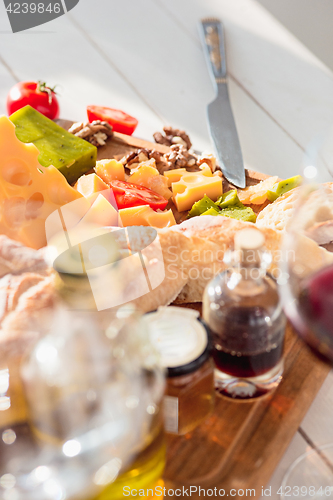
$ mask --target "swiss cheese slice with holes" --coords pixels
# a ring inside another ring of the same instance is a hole
[[[83,196],[69,185],[65,177],[54,166],[43,167],[38,163],[39,150],[32,144],[25,144],[18,140],[15,133],[15,125],[5,116],[0,116],[0,233],[20,242],[29,247],[37,249],[46,245],[45,226],[45,221],[49,215],[60,207]]]

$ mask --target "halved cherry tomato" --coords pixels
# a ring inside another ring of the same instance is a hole
[[[32,107],[50,119],[55,119],[59,117],[59,104],[54,89],[46,85],[46,83],[41,81],[35,82],[26,81],[28,82],[20,82],[12,87],[7,97],[7,109],[8,115],[10,115],[19,109],[28,105]]]
[[[154,210],[158,209],[163,210],[166,206],[168,202],[165,198],[146,187],[126,182],[127,181],[113,180],[109,184],[114,194],[118,209],[133,207],[143,205],[149,205]]]
[[[89,122],[93,122],[94,120],[98,120],[105,121],[112,126],[114,131],[128,135],[132,135],[138,124],[138,120],[131,116],[120,110],[105,107],[90,105],[92,106],[87,106],[87,113]]]

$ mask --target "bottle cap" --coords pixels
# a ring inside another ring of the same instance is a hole
[[[258,229],[252,228],[248,228],[240,231],[235,235],[234,241],[235,249],[242,252],[242,260],[250,262],[257,262],[260,257],[259,251],[263,248],[265,242],[265,238],[263,234]]]
[[[263,247],[265,242],[265,238],[263,234],[258,229],[252,228],[248,228],[240,231],[236,233],[234,241],[235,243],[235,249],[240,250],[257,250]]]
[[[198,312],[194,310],[178,307],[170,306],[168,307],[160,307],[157,311],[145,315],[144,317],[150,329],[152,342],[160,354],[161,358],[162,366],[167,369],[169,377],[181,376],[195,371],[201,367],[209,357],[210,351],[207,332],[202,322],[200,321]]]

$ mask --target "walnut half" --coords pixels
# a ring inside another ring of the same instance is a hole
[[[185,149],[189,150],[192,145],[191,141],[187,133],[183,130],[173,128],[170,126],[163,127],[164,135],[159,132],[154,133],[153,136],[156,143],[163,144],[168,146],[172,146],[174,144],[183,146]]]
[[[104,121],[96,120],[91,123],[87,122],[78,122],[73,124],[68,131],[74,135],[81,138],[86,140],[97,147],[105,145],[107,139],[113,136],[113,131],[111,125]]]

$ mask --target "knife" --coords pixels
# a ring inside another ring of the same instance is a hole
[[[217,91],[217,97],[207,106],[208,125],[211,138],[213,142],[218,163],[226,179],[235,186],[242,188],[246,187],[246,180],[245,171],[239,139],[230,103],[228,91],[226,62],[224,40],[224,32],[222,24],[218,19],[213,18],[202,19],[200,27],[200,34],[209,71],[214,85]]]

